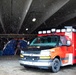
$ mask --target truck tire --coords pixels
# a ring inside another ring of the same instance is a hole
[[[30,67],[28,66],[24,66],[25,69],[28,69]]]
[[[51,71],[54,73],[58,72],[60,69],[60,62],[58,58],[55,58],[52,63],[51,67]]]

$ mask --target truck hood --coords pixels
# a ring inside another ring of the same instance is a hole
[[[29,46],[24,49],[22,49],[25,53],[26,54],[40,54],[41,50],[44,50],[53,48],[55,47],[45,46]]]
[[[48,49],[55,48],[52,46],[29,46],[21,50],[26,51],[39,51]]]

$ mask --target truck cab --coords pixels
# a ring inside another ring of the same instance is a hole
[[[75,63],[76,63],[76,59],[73,58],[76,57],[75,51],[76,51],[75,49],[76,45],[75,45],[76,43],[74,41],[76,36],[72,29],[71,28],[71,33],[69,30],[63,29],[62,32],[59,30],[55,30],[57,31],[53,32],[49,30],[50,31],[44,31],[46,32],[42,31],[42,32],[40,31],[37,38],[34,39],[28,47],[22,50],[21,49],[20,61],[19,59],[20,65],[21,65],[25,67],[28,66],[34,67],[45,68],[51,69],[52,73],[53,71],[54,73],[59,71],[61,66],[72,65]]]

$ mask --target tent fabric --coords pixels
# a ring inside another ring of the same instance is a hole
[[[12,39],[14,40],[10,40],[6,45],[4,48],[3,53],[3,55],[14,55],[15,53],[16,45],[16,43],[17,45],[16,40]],[[22,48],[25,48],[27,45],[27,41],[23,40],[19,40],[20,44],[21,49]]]
[[[16,42],[15,40],[10,40],[6,45],[4,48],[3,53],[3,55],[14,55],[15,50],[15,46]]]

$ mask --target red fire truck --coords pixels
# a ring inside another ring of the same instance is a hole
[[[30,45],[31,46],[29,46],[25,49],[21,50],[20,61],[19,61],[21,65],[25,67],[28,66],[34,67],[45,68],[51,69],[52,73],[53,71],[54,73],[59,71],[61,66],[71,65],[76,64],[76,30],[73,28],[68,27],[70,28],[60,29],[53,29],[45,31],[39,31],[38,33],[38,37],[34,39]]]

